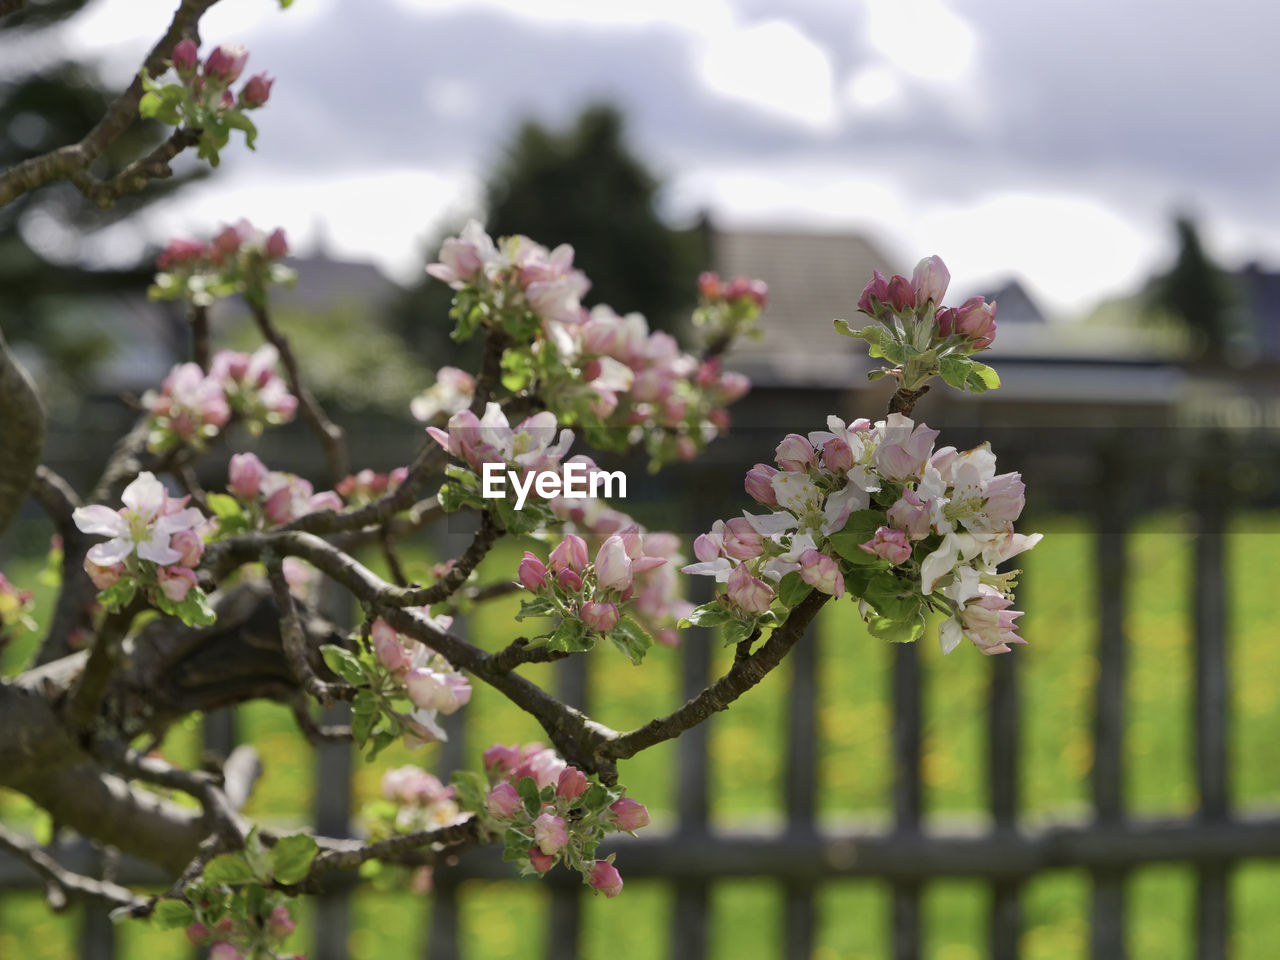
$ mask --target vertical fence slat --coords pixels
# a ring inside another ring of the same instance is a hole
[[[459,894],[460,884],[455,878],[455,871],[445,868],[435,869],[433,876],[432,903],[428,916],[428,931],[425,956],[429,960],[458,960],[462,956],[460,944]],[[436,718],[449,738],[440,744],[437,760],[438,774],[446,783],[453,771],[463,767],[467,726],[468,710],[460,710],[450,715]],[[453,627],[466,635],[466,623],[456,618]]]
[[[990,806],[996,832],[1016,831],[1019,796],[1019,710],[1017,677],[1018,649],[1010,653],[993,658],[988,724],[989,778]],[[1021,926],[1019,883],[1015,881],[1003,881],[993,884],[989,923],[991,960],[1016,960]],[[1023,609],[1027,605],[1020,589],[1019,603]]]
[[[678,772],[676,801],[680,833],[704,835],[708,828],[708,724],[700,724],[680,735],[676,742]],[[703,960],[708,951],[709,886],[701,880],[677,880],[674,892],[675,900],[672,916],[672,956],[688,960]],[[711,666],[711,646],[716,640],[709,632],[699,630],[688,632],[682,651],[682,692],[687,699],[695,696],[708,682]]]
[[[1096,819],[1101,823],[1114,823],[1123,820],[1124,701],[1127,658],[1124,618],[1126,609],[1128,568],[1126,548],[1127,510],[1127,478],[1118,448],[1103,452],[1097,492],[1095,558],[1099,628],[1097,649],[1098,671],[1094,725],[1094,762],[1092,790]],[[1092,909],[1092,956],[1097,960],[1121,960],[1125,955],[1125,874],[1121,871],[1100,871],[1095,873]]]
[[[575,873],[569,882],[555,882],[550,887],[550,909],[549,913],[547,957],[553,960],[577,960],[580,954],[581,918],[581,892],[583,888]],[[587,660],[585,656],[579,655],[560,661],[555,666],[557,696],[564,702],[585,711],[589,709]]]
[[[915,834],[920,829],[922,809],[921,756],[921,686],[918,643],[895,644],[892,676],[893,698],[893,754],[894,770],[893,801],[896,830]],[[920,913],[921,885],[916,882],[894,883],[892,894],[893,957],[897,960],[916,960],[921,954],[921,934]]]
[[[805,635],[788,656],[793,674],[788,703],[785,790],[785,801],[788,831],[797,835],[811,835],[815,829],[817,773],[817,662],[818,626],[812,623]],[[812,953],[817,920],[813,883],[791,883],[784,888],[784,954],[787,960],[808,960]]]
[[[317,832],[330,837],[345,838],[349,836],[351,816],[351,780],[353,769],[353,747],[346,743],[326,743],[316,747],[315,794],[313,814]],[[323,893],[317,898],[312,956],[319,960],[344,960],[348,955],[348,940],[350,932],[350,895],[345,891]],[[330,724],[349,724],[351,717],[350,705],[341,702],[327,711],[323,722]]]
[[[1199,817],[1207,823],[1223,822],[1229,814],[1227,757],[1228,687],[1226,639],[1227,627],[1225,553],[1226,504],[1222,487],[1222,463],[1226,456],[1225,437],[1215,434],[1207,446],[1209,456],[1199,464],[1195,501],[1197,522],[1193,582],[1195,641],[1196,774],[1200,800]],[[1197,957],[1201,960],[1226,960],[1228,924],[1228,871],[1225,864],[1211,864],[1198,870]]]

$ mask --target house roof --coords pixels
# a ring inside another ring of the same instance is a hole
[[[839,382],[855,369],[860,343],[833,333],[834,318],[854,318],[859,295],[875,269],[889,275],[896,267],[868,238],[854,234],[824,234],[761,230],[716,230],[712,237],[712,257],[722,277],[748,276],[766,281],[770,292],[761,325],[763,336],[758,342],[745,338],[734,343],[731,363],[761,382],[813,383],[829,380]]]

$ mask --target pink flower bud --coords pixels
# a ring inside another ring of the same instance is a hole
[[[543,813],[533,821],[534,844],[546,855],[554,855],[564,848],[568,842],[568,835],[564,820],[558,816],[550,813]]]
[[[744,484],[745,490],[756,502],[766,506],[777,507],[776,495],[770,479],[779,472],[776,468],[758,462],[747,472]]]
[[[240,93],[240,105],[249,108],[259,108],[267,102],[274,79],[268,77],[265,71],[253,76],[247,81]]]
[[[580,618],[590,629],[607,634],[617,626],[620,616],[617,604],[606,602],[588,602],[581,607]]]
[[[916,304],[923,306],[930,299],[936,306],[941,304],[950,280],[950,274],[940,257],[934,255],[921,260],[913,272],[912,281]]]
[[[216,262],[222,262],[226,257],[236,255],[244,239],[239,229],[234,224],[226,227],[216,235],[211,245],[213,255]]]
[[[736,517],[725,522],[724,531],[723,548],[726,555],[734,560],[748,560],[760,556],[764,548],[762,537],[745,517]]]
[[[570,570],[580,574],[585,568],[588,562],[589,556],[587,544],[581,537],[570,533],[550,554],[548,567],[555,571]]]
[[[827,470],[837,474],[846,472],[853,467],[853,456],[852,451],[847,441],[840,437],[836,437],[824,442],[822,449],[822,463]]]
[[[489,814],[498,819],[511,819],[521,807],[521,801],[516,788],[508,782],[501,782],[492,788],[486,796],[486,808]]]
[[[721,291],[720,280],[718,273],[707,271],[699,275],[697,283],[698,291],[702,298],[712,301],[719,299]]]
[[[871,316],[876,316],[876,302],[883,304],[888,301],[888,291],[886,278],[877,270],[873,270],[873,278],[864,288],[857,303],[859,311]]]
[[[615,897],[622,891],[623,881],[617,869],[607,861],[596,861],[590,876],[590,886],[604,893],[608,899]]]
[[[536,593],[545,585],[547,572],[547,568],[535,554],[526,551],[518,567],[518,580],[523,587],[531,592]]]
[[[265,252],[268,258],[275,259],[283,258],[288,255],[289,251],[286,235],[282,228],[276,228],[267,238],[265,245]]]
[[[84,568],[94,585],[100,590],[106,590],[113,586],[119,581],[125,570],[124,564],[120,562],[105,566],[97,564],[86,558]]]
[[[833,558],[814,549],[805,550],[799,559],[801,579],[818,590],[836,597],[841,597],[844,592],[844,581],[837,562]]]
[[[407,665],[408,659],[406,651],[399,639],[396,631],[383,618],[377,618],[371,626],[371,636],[375,654],[379,662],[387,669],[394,672]]]
[[[175,603],[179,603],[184,600],[191,589],[197,585],[197,576],[191,569],[180,566],[159,567],[158,572],[159,586],[166,597]]]
[[[555,859],[553,855],[545,855],[538,847],[535,846],[530,848],[529,855],[531,864],[540,875],[546,873],[554,865]]]
[[[206,254],[206,248],[204,244],[194,241],[179,239],[175,239],[170,241],[164,250],[157,256],[156,265],[159,270],[166,270],[198,260]]]
[[[802,472],[812,468],[815,464],[815,450],[805,437],[793,433],[786,436],[776,449],[775,458],[780,468],[785,471]]]
[[[901,312],[908,308],[912,308],[916,305],[915,298],[915,292],[910,282],[904,277],[900,275],[895,275],[889,279],[887,290],[888,302],[895,312]]]
[[[944,336],[954,333],[960,334],[971,340],[973,348],[978,350],[988,348],[994,340],[996,330],[996,303],[987,303],[982,296],[973,296],[958,307],[952,308],[945,319],[939,315],[939,332]]]
[[[483,752],[483,763],[491,778],[498,778],[510,775],[521,762],[521,755],[518,747],[495,744]]]
[[[561,588],[574,594],[582,589],[582,578],[580,574],[568,569],[562,569],[557,575],[557,581]]]
[[[188,940],[194,945],[198,945],[209,936],[210,930],[204,923],[196,922],[186,928],[185,933]]]
[[[433,887],[433,868],[425,865],[414,870],[410,879],[410,889],[414,894],[424,895],[430,893]]]
[[[751,381],[746,375],[736,371],[724,371],[719,377],[716,386],[725,403],[732,403],[750,391]]]
[[[193,568],[198,566],[204,550],[204,542],[198,533],[192,528],[175,533],[170,540],[170,548],[180,552],[181,556],[176,562],[179,566]]]
[[[557,795],[568,800],[574,800],[581,796],[588,789],[588,781],[584,773],[576,767],[569,766],[562,771],[559,777],[557,785]]]
[[[905,532],[881,525],[876,531],[872,539],[859,545],[860,550],[890,561],[893,565],[898,565],[906,561],[911,555],[912,549]]]
[[[225,84],[231,84],[240,77],[248,58],[248,51],[242,46],[225,44],[216,48],[206,60],[204,71],[206,76]]]
[[[241,954],[237,951],[233,945],[225,941],[219,941],[212,946],[209,955],[209,960],[244,960]]]
[[[296,926],[287,907],[282,904],[274,908],[270,915],[268,922],[268,930],[271,936],[276,939],[285,939],[293,933]]]
[[[923,539],[930,532],[930,513],[928,505],[912,490],[905,489],[901,498],[887,511],[887,518],[892,526],[903,531],[913,540]]]
[[[184,38],[175,46],[172,56],[172,63],[176,71],[182,76],[188,76],[194,71],[198,63],[198,46],[189,38]]]
[[[624,797],[610,805],[611,819],[619,830],[632,832],[650,824],[650,817],[645,806],[629,798]]]
[[[762,581],[752,576],[746,564],[740,564],[730,575],[726,583],[726,590],[729,600],[745,613],[752,614],[762,614],[768,610],[774,596],[773,590]]]
[[[627,590],[633,583],[632,562],[626,551],[625,544],[621,537],[615,535],[606,539],[597,554],[595,561],[595,570],[597,585],[603,589]]]

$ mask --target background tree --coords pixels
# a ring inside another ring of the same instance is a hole
[[[1220,362],[1233,341],[1241,335],[1236,307],[1237,299],[1230,276],[1217,266],[1205,251],[1194,221],[1188,215],[1179,215],[1174,224],[1178,240],[1178,254],[1169,272],[1154,277],[1148,288],[1148,301],[1151,309],[1175,317],[1191,335],[1193,352],[1212,362]]]
[[[593,281],[585,303],[607,303],[621,312],[640,311],[655,329],[673,329],[680,314],[692,306],[697,273],[709,266],[710,254],[705,224],[684,230],[672,229],[658,214],[655,202],[662,183],[628,145],[624,117],[614,105],[597,104],[586,107],[571,125],[558,131],[531,119],[520,126],[487,181],[481,218],[492,236],[524,234],[552,246],[568,242],[576,251],[575,260]],[[444,284],[426,278],[406,295],[393,313],[398,329],[437,364],[444,357],[455,356],[460,363],[471,358],[449,343],[447,314],[452,293]],[[428,248],[434,255],[442,238],[457,229],[440,231]]]

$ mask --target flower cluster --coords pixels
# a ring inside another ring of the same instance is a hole
[[[466,676],[453,668],[443,656],[419,642],[401,636],[386,621],[379,618],[371,626],[371,639],[376,659],[393,685],[392,696],[404,696],[412,704],[413,710],[402,718],[407,745],[415,746],[428,742],[447,740],[447,736],[436,720],[439,714],[451,715],[470,701],[472,689]],[[451,622],[450,617],[440,617],[435,622],[445,630]]]
[[[108,609],[117,610],[128,605],[140,589],[152,605],[191,624],[213,623],[213,613],[197,583],[196,570],[205,548],[201,532],[207,521],[198,509],[186,506],[188,497],[173,498],[151,472],[143,472],[123,490],[121,510],[99,505],[77,508],[72,517],[81,532],[110,538],[88,549],[84,566],[100,592],[99,599]]]
[[[756,321],[767,302],[768,288],[763,281],[739,276],[725,283],[716,272],[701,273],[698,279],[699,306],[693,315],[694,325],[703,329],[709,344],[723,346],[732,338],[744,333],[753,337],[760,337]]]
[[[476,384],[474,376],[456,367],[444,366],[436,372],[436,382],[411,401],[410,407],[412,415],[419,421],[431,421],[441,414],[450,416],[467,409],[471,404]]]
[[[297,275],[281,261],[290,253],[284,230],[277,228],[269,233],[255,228],[249,221],[242,219],[226,226],[207,243],[184,239],[173,239],[158,256],[156,283],[147,291],[152,299],[187,300],[199,307],[207,307],[219,298],[241,293],[252,305],[265,303],[267,287],[271,284],[292,285]]]
[[[523,601],[517,620],[533,617],[558,617],[558,624],[535,639],[545,639],[550,650],[570,652],[591,649],[598,638],[607,637],[635,663],[640,662],[652,641],[647,631],[624,612],[632,601],[637,601],[636,577],[668,564],[668,556],[647,554],[645,550],[670,546],[664,540],[634,532],[607,537],[591,561],[586,540],[570,533],[551,552],[546,564],[531,552],[525,552],[517,570],[517,580],[535,599]],[[649,599],[651,605],[661,601]]]
[[[11,582],[0,572],[0,643],[4,643],[17,628],[33,630],[37,627],[31,616],[34,606],[34,599],[30,591],[19,588]]]
[[[335,486],[335,490],[349,505],[358,506],[367,504],[399,488],[407,478],[409,472],[407,467],[398,467],[386,474],[377,473],[367,468],[345,478]]]
[[[538,355],[541,391],[549,406],[567,420],[606,428],[596,433],[602,447],[620,449],[642,442],[655,463],[694,458],[707,443],[729,427],[728,407],[750,390],[750,382],[742,373],[724,370],[718,356],[701,361],[682,350],[670,334],[649,331],[645,318],[636,312],[622,316],[603,304],[594,308],[577,323],[548,323],[549,343]]]
[[[881,422],[858,420],[850,424],[832,415],[826,431],[789,435],[776,447],[776,468],[757,463],[744,479],[747,493],[772,512],[721,521],[694,543],[699,562],[685,567],[684,572],[714,576],[726,586],[716,601],[693,612],[690,623],[731,626],[730,639],[740,640],[777,621],[774,603],[789,609],[813,588],[838,597],[847,592],[857,599],[873,634],[891,640],[916,640],[923,634],[926,610],[936,610],[948,616],[940,631],[944,650],[949,651],[966,635],[986,653],[1007,652],[1009,643],[1021,642],[1013,630],[1012,573],[997,574],[998,565],[1035,545],[1041,536],[1017,534],[1012,527],[1024,504],[1024,488],[1018,473],[995,475],[995,458],[987,445],[960,454],[952,447],[933,450],[937,432],[898,413]]]
[[[682,540],[677,534],[663,531],[649,532],[628,514],[609,506],[602,498],[568,499],[561,497],[553,500],[550,505],[555,516],[566,523],[569,530],[587,537],[588,549],[599,550],[606,538],[615,535],[641,538],[640,552],[646,557],[666,559],[666,563],[639,570],[632,566],[634,593],[627,612],[658,642],[671,647],[679,645],[678,623],[693,610],[693,605],[685,599],[678,571],[686,558],[682,553]]]
[[[528,533],[552,519],[542,494],[530,483],[536,474],[560,472],[563,459],[574,440],[573,431],[559,428],[555,415],[548,411],[535,414],[513,428],[499,405],[491,402],[487,406],[484,416],[477,418],[469,409],[453,414],[444,430],[434,426],[426,428],[429,435],[444,449],[468,466],[452,465],[445,470],[450,479],[436,494],[444,509],[451,512],[467,506],[483,509],[493,505],[508,533]],[[500,465],[506,498],[485,497],[481,477],[486,464]]]
[[[186,937],[193,946],[207,946],[209,960],[246,960],[251,957],[264,956],[277,957],[281,960],[306,960],[301,954],[261,953],[245,944],[262,940],[279,945],[293,934],[296,926],[287,906],[280,902],[268,912],[260,930],[251,932],[242,924],[238,924],[229,916],[225,916],[212,927],[198,920],[186,928]],[[247,954],[237,947],[237,943],[246,948]]]
[[[242,453],[231,456],[228,467],[228,491],[233,501],[214,495],[210,497],[210,506],[219,517],[221,533],[226,534],[284,524],[305,515],[323,510],[341,511],[343,500],[336,491],[315,492],[310,482],[294,474],[268,470],[265,464],[253,453]]]
[[[197,155],[217,167],[220,150],[228,144],[232,130],[239,130],[244,134],[247,147],[253,149],[258,130],[246,114],[267,104],[274,81],[264,72],[253,75],[234,93],[232,88],[243,74],[249,54],[241,45],[222,45],[217,47],[201,62],[197,44],[187,37],[176,45],[169,63],[177,77],[177,82],[158,83],[144,72],[142,76],[145,93],[139,105],[140,114],[171,126],[199,132]]]
[[[260,434],[264,426],[286,423],[294,417],[298,402],[275,370],[279,355],[273,346],[265,345],[251,355],[223,350],[213,356],[208,375],[195,363],[179,364],[170,371],[159,391],[147,391],[141,399],[149,414],[148,448],[153,452],[164,453],[185,445],[201,450],[208,440],[218,435],[234,415],[240,418],[254,435]]]
[[[717,359],[703,362],[681,351],[675,340],[665,333],[650,331],[644,317],[635,313],[622,316],[603,304],[588,311],[580,302],[590,283],[573,265],[573,249],[565,244],[551,251],[520,235],[494,242],[474,220],[458,236],[445,241],[438,261],[426,269],[458,290],[452,313],[458,324],[453,336],[465,340],[482,327],[501,329],[516,343],[532,343],[532,348],[508,350],[504,358],[504,382],[516,390],[532,386],[559,421],[593,428],[598,444],[620,449],[643,442],[655,462],[692,457],[729,424],[726,407],[744,394],[750,385],[741,374],[723,371]],[[758,281],[736,280],[713,298],[705,296],[700,315],[722,339],[745,328],[763,305],[766,291]],[[447,380],[441,379],[419,406],[422,420],[456,404],[474,387],[452,376]]]
[[[632,833],[650,823],[647,808],[567,763],[553,751],[536,742],[522,746],[493,745],[484,754],[487,781],[475,773],[463,772],[454,777],[464,806],[475,811],[486,831],[503,836],[506,848],[504,859],[521,863],[523,875],[543,875],[559,862],[580,874],[586,884],[612,898],[622,891],[623,882],[611,857],[596,860],[596,851],[602,838],[610,832]]]
[[[876,270],[860,296],[857,309],[877,322],[857,330],[843,320],[836,320],[837,332],[868,341],[871,356],[888,360],[893,367],[872,371],[871,380],[893,374],[907,390],[917,390],[931,377],[939,375],[954,388],[979,393],[999,386],[999,378],[990,367],[971,359],[971,355],[990,347],[996,336],[996,304],[975,295],[956,308],[941,305],[951,277],[941,258],[933,256],[921,260],[910,279],[898,274],[887,279]]]

